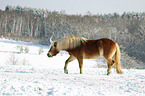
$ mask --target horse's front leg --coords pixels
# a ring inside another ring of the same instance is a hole
[[[78,58],[79,66],[80,70],[80,74],[83,74],[83,58]]]
[[[68,63],[76,59],[75,57],[71,55],[65,62],[64,71],[64,73],[68,74],[68,70],[67,69]]]

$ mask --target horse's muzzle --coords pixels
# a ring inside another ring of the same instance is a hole
[[[48,57],[52,57],[53,56],[48,53],[47,55]]]

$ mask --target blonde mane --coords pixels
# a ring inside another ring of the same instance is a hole
[[[86,42],[87,39],[83,38],[84,37],[72,36],[68,36],[70,37],[66,37],[62,39],[59,41],[58,42],[57,46],[57,50],[60,50],[58,51],[63,50],[72,49],[77,47],[81,45],[82,43]]]

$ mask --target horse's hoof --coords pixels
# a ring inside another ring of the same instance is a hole
[[[113,72],[107,72],[107,75],[109,75]]]
[[[107,71],[107,75],[111,74],[113,72],[108,70]]]
[[[107,73],[107,75],[110,75],[110,73]]]
[[[67,74],[68,74],[68,70],[64,70],[64,73]]]

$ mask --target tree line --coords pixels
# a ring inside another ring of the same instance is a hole
[[[5,11],[0,10],[0,35],[2,36],[20,39],[24,38],[25,40],[29,38],[32,38],[37,41],[37,40],[41,42],[41,43],[50,44],[49,39],[53,34],[53,40],[58,40],[66,36],[70,36],[72,35],[85,37],[89,39],[105,38],[109,38],[119,43],[122,53],[125,54],[123,58],[125,59],[125,56],[128,56],[129,58],[133,58],[129,61],[132,62],[132,59],[136,60],[136,64],[141,63],[145,63],[145,48],[144,50],[145,44],[145,13],[131,12],[125,12],[121,15],[117,13],[109,14],[100,14],[94,15],[90,13],[88,13],[85,15],[77,14],[79,15],[68,15],[63,11],[61,12],[44,10],[44,9],[29,8],[18,6],[14,7],[7,5],[5,9]],[[128,59],[124,62],[127,63]]]

